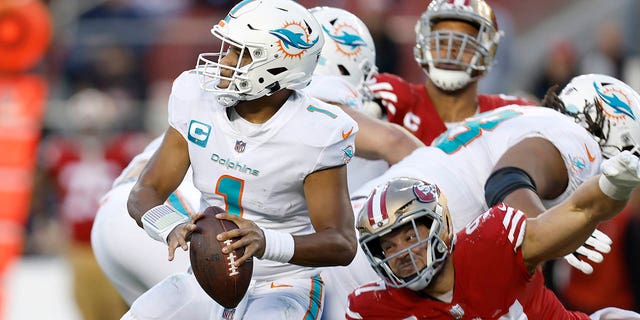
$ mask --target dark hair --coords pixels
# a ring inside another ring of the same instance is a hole
[[[606,141],[608,137],[604,133],[604,127],[610,125],[608,121],[605,125],[605,116],[600,101],[597,99],[590,103],[585,98],[585,106],[583,111],[583,115],[587,131],[602,141]],[[578,122],[582,121],[578,114],[568,111],[563,101],[561,100],[556,92],[559,86],[557,84],[550,87],[544,97],[541,103],[542,107],[550,108],[568,116],[572,117]],[[591,116],[591,108],[595,108],[595,120]]]

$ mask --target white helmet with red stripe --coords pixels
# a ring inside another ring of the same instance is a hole
[[[439,272],[452,249],[455,238],[451,219],[445,196],[440,191],[436,185],[412,178],[395,178],[376,188],[368,198],[358,215],[357,228],[360,233],[359,243],[374,269],[385,281],[389,286],[398,288],[405,287],[418,291],[427,287],[435,275]],[[416,238],[413,244],[404,249],[387,256],[381,245],[381,238],[407,225],[413,226]],[[402,277],[395,274],[388,262],[401,256],[408,256],[416,272],[411,275]],[[417,228],[418,224],[423,224],[430,230],[427,237],[421,238]],[[421,250],[426,250],[426,263],[418,255]]]
[[[433,0],[416,24],[416,45],[414,49],[414,57],[434,84],[443,90],[450,91],[461,89],[471,82],[476,80],[483,75],[492,67],[499,41],[503,33],[499,31],[495,14],[486,1],[482,0]],[[446,20],[454,20],[466,22],[478,28],[477,36],[451,30],[433,30],[436,23]],[[466,52],[473,52],[472,58],[468,58]]]

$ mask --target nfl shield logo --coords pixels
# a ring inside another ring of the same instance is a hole
[[[246,146],[246,142],[245,142],[238,140],[237,140],[234,148],[236,152],[240,153],[244,152]]]
[[[465,313],[462,307],[458,304],[455,304],[450,310],[450,314],[456,319],[461,319],[464,317],[464,313]]]

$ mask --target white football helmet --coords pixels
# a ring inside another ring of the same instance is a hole
[[[238,100],[253,100],[273,93],[283,88],[292,89],[301,89],[307,86],[317,63],[324,41],[320,26],[306,8],[291,0],[257,0],[241,2],[231,9],[227,16],[211,29],[212,34],[222,41],[220,51],[216,53],[204,53],[199,55],[196,70],[203,76],[201,85],[204,90],[216,93],[219,103],[228,106],[235,105]],[[240,48],[240,57],[247,51],[250,55],[252,60],[248,65],[240,66],[240,58],[236,66],[224,66],[221,61],[231,46]],[[220,80],[227,80],[231,83],[225,88],[218,86]],[[222,75],[222,69],[233,71],[231,76]]]
[[[325,42],[315,73],[321,75],[339,75],[343,76],[366,97],[370,95],[365,88],[365,83],[377,74],[375,47],[372,37],[367,27],[357,16],[343,9],[322,6],[310,9],[310,11],[321,25],[325,36]]]
[[[452,250],[455,239],[452,222],[445,198],[436,185],[430,184],[421,180],[410,178],[397,178],[389,181],[385,184],[377,187],[370,195],[360,211],[357,220],[357,228],[360,233],[359,243],[374,269],[389,286],[398,288],[405,287],[418,291],[426,288],[434,277],[441,269],[446,259]],[[418,240],[414,244],[389,256],[385,255],[380,243],[382,237],[406,225],[412,225]],[[408,256],[415,270],[415,274],[408,277],[397,276],[392,270],[389,264],[390,260],[404,255]],[[426,266],[419,267],[417,263],[416,248],[424,245],[426,252]],[[429,235],[425,239],[420,237],[416,226],[421,223],[429,228]]]
[[[565,87],[559,95],[562,104],[560,111],[575,118],[577,122],[587,129],[601,146],[602,153],[605,158],[611,158],[625,149],[637,154],[640,147],[640,95],[630,87],[621,81],[610,76],[598,74],[588,74],[575,77]]]
[[[503,32],[499,31],[493,9],[483,0],[433,0],[418,21],[415,28],[416,34],[416,45],[414,49],[414,56],[432,82],[442,90],[451,91],[461,89],[471,82],[476,80],[487,72],[493,64],[498,44]],[[457,20],[467,22],[479,29],[476,37],[465,33],[443,30],[433,31],[432,29],[436,23],[443,20]],[[463,54],[470,50],[474,52],[473,56],[470,61],[463,61]],[[455,69],[443,68],[443,65],[455,66]]]

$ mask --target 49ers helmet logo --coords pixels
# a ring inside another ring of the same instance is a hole
[[[417,184],[413,186],[413,191],[419,201],[425,203],[429,203],[437,200],[438,196],[438,190],[436,186],[429,184]]]

